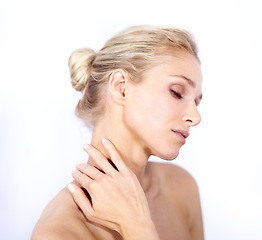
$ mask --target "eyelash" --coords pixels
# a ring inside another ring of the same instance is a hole
[[[181,94],[173,90],[170,91],[174,94],[172,95],[175,95],[176,98],[181,99],[183,98]]]

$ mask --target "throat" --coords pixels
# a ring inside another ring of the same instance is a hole
[[[161,187],[160,186],[161,181],[160,180],[158,172],[157,173],[154,169],[154,163],[152,162],[148,162],[147,166],[145,168],[144,174],[142,179],[140,181],[142,187],[146,196],[148,201],[154,201],[160,194]]]

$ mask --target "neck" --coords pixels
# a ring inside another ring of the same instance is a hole
[[[115,124],[112,123],[115,122],[104,118],[104,119],[96,124],[94,128],[92,137],[91,144],[103,153],[107,157],[104,147],[101,142],[103,137],[109,139],[115,146],[125,164],[135,173],[139,181],[144,177],[145,173],[145,169],[148,159],[150,155],[142,145],[123,124],[119,123]],[[89,158],[88,164],[95,165],[94,159]]]

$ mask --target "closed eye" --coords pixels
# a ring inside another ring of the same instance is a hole
[[[174,95],[176,98],[181,99],[183,98],[181,94],[180,93],[173,90],[171,90],[173,96]]]

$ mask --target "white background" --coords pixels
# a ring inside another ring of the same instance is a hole
[[[92,0],[57,1],[53,0],[37,1],[21,1],[8,0],[0,2],[0,239],[29,239],[33,228],[43,209],[53,196],[71,180],[71,172],[77,162],[86,161],[87,156],[83,153],[82,144],[89,139],[90,133],[81,137],[82,128],[81,123],[74,115],[74,108],[80,96],[70,85],[67,61],[71,51],[81,47],[90,47],[97,51],[109,37],[129,26],[139,24],[173,25],[193,31],[199,44],[204,80],[203,92],[204,98],[200,108],[202,123],[192,131],[187,145],[182,148],[180,156],[173,162],[186,168],[195,178],[199,185],[202,203],[206,240],[243,240],[262,239],[262,164],[261,143],[262,129],[261,125],[262,59],[261,7],[258,0],[240,1],[163,0],[159,1],[98,1]]]

